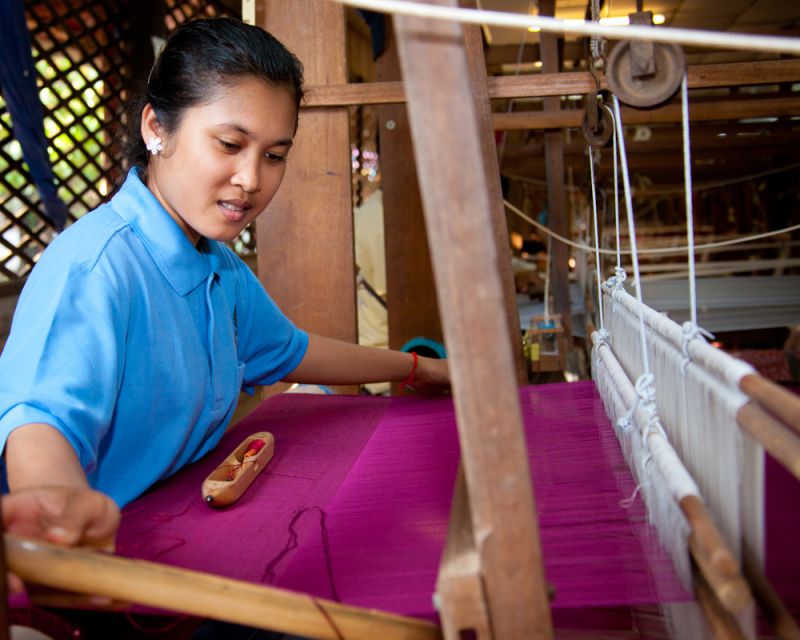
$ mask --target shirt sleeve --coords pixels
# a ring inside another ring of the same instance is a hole
[[[306,353],[308,342],[308,335],[293,324],[278,307],[270,297],[258,279],[248,267],[239,261],[241,283],[237,300],[236,320],[239,358],[245,363],[244,388],[249,391],[253,386],[272,384],[282,379],[298,366]]]
[[[9,433],[14,429],[27,423],[45,423],[57,429],[74,448],[84,469],[89,472],[95,468],[100,443],[111,423],[121,376],[125,327],[127,323],[127,312],[121,303],[126,298],[112,286],[107,276],[84,265],[64,266],[62,270],[53,265],[40,263],[31,275],[18,303],[8,341],[0,359],[0,445],[4,446]]]

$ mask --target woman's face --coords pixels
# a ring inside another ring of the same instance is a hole
[[[293,97],[288,88],[272,86],[254,76],[246,76],[222,86],[210,101],[187,109],[174,133],[166,137],[150,104],[145,107],[142,117],[142,133],[145,143],[156,137],[163,138],[164,150],[149,160],[147,186],[195,245],[202,237],[227,242],[231,241],[268,206],[282,180],[295,129],[296,111]]]

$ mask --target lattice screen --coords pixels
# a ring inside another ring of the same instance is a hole
[[[127,82],[131,75],[129,52],[128,2],[117,0],[26,0],[25,5],[41,99],[45,109],[45,132],[50,142],[49,153],[59,187],[59,194],[69,208],[69,220],[73,221],[102,202],[123,175],[122,140],[125,106],[128,95]],[[41,214],[40,199],[22,155],[21,145],[13,138],[11,118],[0,95],[0,281],[15,280],[26,276],[53,235],[53,229]],[[165,25],[167,32],[195,17],[231,15],[221,2],[198,0],[166,0]],[[254,236],[247,232],[236,244],[242,254],[254,251]]]
[[[49,154],[59,186],[59,196],[67,203],[71,221],[100,203],[120,170],[120,151],[114,143],[123,108],[123,88],[128,71],[125,44],[127,40],[126,23],[120,11],[120,3],[112,0],[64,1],[51,0],[26,3],[26,13],[40,89],[40,98],[45,108],[45,132],[50,142]],[[22,149],[11,133],[11,121],[4,102],[0,101],[0,235],[0,274],[9,280],[25,276],[52,236],[52,229],[40,213],[40,199],[22,159]]]

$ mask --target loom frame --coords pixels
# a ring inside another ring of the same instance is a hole
[[[491,622],[510,614],[513,603],[499,604],[498,594],[494,592],[496,582],[494,578],[487,579],[485,575],[490,575],[498,569],[494,565],[495,560],[491,553],[487,553],[483,544],[484,531],[474,526],[476,522],[480,525],[486,525],[481,519],[480,510],[487,507],[481,503],[482,498],[475,498],[474,493],[480,494],[481,482],[492,482],[492,474],[482,474],[479,455],[469,449],[478,449],[485,446],[479,429],[486,423],[481,412],[469,406],[460,410],[460,417],[465,414],[467,424],[462,433],[462,444],[467,450],[467,459],[471,455],[476,455],[475,459],[465,464],[465,469],[458,475],[464,479],[457,483],[456,488],[451,526],[440,578],[440,594],[442,598],[442,611],[446,634],[449,630],[457,630],[465,623],[478,631],[480,638],[493,637]],[[475,127],[469,127],[472,142],[482,146],[478,132],[481,130],[477,123],[477,117],[474,113],[479,107],[477,99],[473,104],[473,96],[470,92],[470,83],[475,81],[475,76],[464,70],[471,60],[463,51],[464,47],[463,42],[461,46],[462,51],[454,54],[460,69],[457,85],[462,101],[462,106],[474,112],[469,119],[476,123]],[[412,85],[419,83],[418,90],[422,87],[423,93],[427,83],[429,89],[432,81],[415,77],[421,72],[408,59],[414,55],[409,52],[420,51],[430,53],[431,44],[415,42],[411,32],[415,23],[410,19],[402,19],[406,30],[401,37],[402,46],[405,50],[407,80]],[[457,398],[466,396],[474,388],[478,396],[482,397],[480,386],[484,378],[473,376],[469,370],[469,357],[457,355],[457,348],[452,361],[454,366],[454,386]],[[540,637],[548,637],[552,630],[546,623],[549,619],[549,612],[546,606],[546,586],[543,580],[536,579],[524,592],[522,596],[523,600],[530,599],[534,601],[534,616],[538,622],[546,626]],[[454,288],[458,279],[454,275],[453,264],[467,257],[467,251],[455,251],[451,254],[443,253],[435,259],[437,271],[446,273],[437,276],[444,284],[443,289]],[[501,370],[510,372],[493,379],[492,383],[507,382],[506,378],[513,370],[513,360],[506,352],[495,365]],[[526,128],[571,126],[564,117],[560,118],[523,123]],[[459,323],[456,319],[450,322],[449,337],[456,344],[467,340]],[[503,435],[508,435],[513,443],[515,436],[513,432],[515,428],[520,432],[519,428],[515,426],[515,417],[512,412],[506,414]],[[495,634],[498,637],[524,637],[530,637],[530,629],[515,621],[510,635]],[[333,148],[333,139],[341,140],[339,131],[331,131],[326,124],[315,130],[321,133]],[[410,110],[420,112],[425,109],[425,96],[416,98],[412,96],[408,101]],[[503,317],[496,314],[492,317],[487,319],[487,323],[501,333],[508,333],[501,327],[505,324]],[[481,152],[481,162],[477,162],[470,167],[471,175],[488,174],[485,165],[481,166],[487,160]],[[794,77],[800,75],[800,65],[795,61],[781,61],[781,69],[791,68],[790,74]],[[517,485],[512,492],[512,499],[518,499],[520,494],[530,493],[530,482],[526,478],[522,485],[527,481],[527,487]],[[436,200],[442,197],[441,188],[433,187],[426,190],[428,199]],[[476,183],[475,192],[481,191],[484,195],[489,192],[489,187],[480,181],[485,180],[485,176]],[[9,564],[12,569],[25,573],[12,554]],[[347,326],[350,320],[346,314],[338,317],[341,321],[345,334],[349,330]],[[302,3],[298,0],[291,1],[292,12],[286,4],[286,13],[290,14]],[[457,302],[449,302],[453,309],[445,311],[445,316],[449,313],[456,313],[458,309]],[[316,10],[323,5],[331,6],[322,0],[314,0]],[[455,1],[441,0],[435,4],[457,5]],[[496,272],[497,265],[484,265],[488,272]],[[493,513],[493,498],[488,498],[488,512]],[[342,245],[336,247],[337,251],[348,246],[348,241],[345,237]],[[530,555],[536,556],[536,548],[525,550]],[[272,0],[269,4],[276,6],[285,0]],[[495,293],[502,290],[502,286],[495,282]],[[759,380],[755,385],[763,390],[765,385]],[[514,471],[516,476],[522,476],[521,470],[517,467]],[[773,413],[780,413],[776,405],[772,405]],[[267,264],[263,271],[268,271],[273,264]],[[330,201],[326,201],[324,208],[329,209]],[[523,510],[523,517],[528,511],[527,504]],[[574,92],[575,90],[571,88],[561,92]],[[318,272],[328,268],[324,267],[317,267]],[[493,451],[495,455],[502,452],[502,446],[499,451]],[[522,501],[527,503],[527,497],[523,495]],[[541,567],[541,558],[539,557],[537,566]],[[491,224],[484,227],[483,231],[491,227]],[[520,126],[521,122],[516,122],[513,126]],[[494,372],[492,367],[487,367],[488,371]],[[83,553],[71,550],[67,555],[71,553]],[[445,113],[446,119],[450,119],[450,115]],[[768,391],[764,395],[775,395]],[[373,89],[366,89],[366,95]],[[396,87],[391,87],[391,91],[396,91]],[[535,524],[535,511],[532,518]],[[458,428],[462,429],[460,419]],[[338,19],[333,11],[334,20]],[[320,635],[319,637],[336,637]],[[454,38],[450,31],[450,39]],[[793,67],[786,63],[794,63]],[[719,110],[715,115],[719,118]],[[494,117],[495,125],[498,119]],[[440,295],[448,296],[446,292]],[[291,299],[291,294],[285,294]],[[518,546],[518,540],[513,543]],[[721,67],[727,65],[713,65]],[[513,558],[519,557],[515,553]],[[703,590],[702,583],[699,589]],[[489,93],[487,92],[487,105]],[[439,86],[438,81],[434,86]],[[450,122],[455,122],[455,117]],[[336,106],[342,106],[338,102]],[[271,283],[271,289],[275,286]],[[355,280],[351,277],[350,282]],[[313,1],[307,0],[309,4]],[[420,128],[419,124],[415,127]]]

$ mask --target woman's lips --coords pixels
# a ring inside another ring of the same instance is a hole
[[[252,206],[249,202],[238,200],[226,200],[224,201],[218,201],[218,206],[225,218],[232,222],[239,222],[243,220],[247,212]]]

